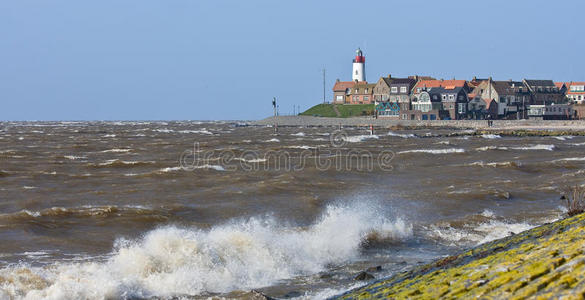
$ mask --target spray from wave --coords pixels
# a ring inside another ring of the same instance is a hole
[[[0,298],[50,299],[73,298],[133,298],[166,297],[228,292],[237,289],[248,289],[269,285],[279,280],[326,270],[328,266],[341,264],[358,257],[363,247],[375,235],[376,241],[404,239],[412,235],[412,226],[401,219],[390,220],[380,213],[380,208],[360,204],[351,206],[328,206],[322,215],[313,225],[303,228],[283,225],[272,218],[253,218],[246,220],[235,221],[206,230],[168,226],[148,232],[138,240],[118,240],[110,257],[105,262],[58,263],[45,267],[13,266],[0,270]]]

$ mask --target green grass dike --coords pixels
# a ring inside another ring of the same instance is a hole
[[[449,299],[470,298],[489,299],[585,299],[585,214],[580,214],[575,216],[544,225],[506,238],[486,243],[461,254],[444,258],[439,260],[347,292],[333,299],[434,299],[438,298]]]
[[[357,104],[353,105],[345,104],[338,105],[330,104],[319,104],[314,106],[299,115],[309,116],[328,117],[342,117],[340,118],[357,117],[367,115],[372,115],[375,108],[374,104]],[[335,110],[336,107],[340,115],[339,116]]]

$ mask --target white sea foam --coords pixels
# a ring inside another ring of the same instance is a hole
[[[196,166],[193,168],[198,169],[212,169],[218,171],[225,171],[225,168],[222,166],[218,165],[214,165],[204,164],[206,165]]]
[[[511,149],[518,150],[543,150],[552,151],[555,149],[555,145],[551,145],[537,144],[538,145],[533,145],[522,147],[511,147]]]
[[[166,173],[178,171],[183,169],[180,167],[167,167],[165,168],[159,169],[158,172]]]
[[[358,257],[365,238],[374,232],[379,236],[390,239],[404,239],[412,235],[412,226],[401,220],[390,221],[380,213],[380,209],[364,207],[329,206],[318,220],[311,226],[304,228],[286,226],[270,218],[253,218],[246,220],[234,221],[208,229],[180,228],[169,226],[153,230],[136,240],[118,240],[110,257],[103,262],[77,262],[73,263],[59,262],[47,267],[36,267],[23,265],[7,266],[0,269],[0,277],[6,279],[0,289],[0,295],[7,298],[46,299],[161,298],[190,295],[201,295],[207,292],[227,292],[238,289],[244,290],[271,285],[278,281],[301,275],[312,274],[326,270],[328,265],[343,263]]]
[[[115,134],[105,134],[107,135],[103,135],[102,137],[107,138],[117,137],[116,136]]]
[[[564,141],[568,139],[573,139],[573,136],[553,136],[553,138],[559,140]]]
[[[125,149],[114,148],[116,149],[110,149],[101,151],[99,152],[106,153],[123,153],[132,151],[132,149],[128,149],[124,148]]]
[[[267,142],[280,142],[280,140],[276,138],[273,138],[269,140],[264,141]]]
[[[62,156],[67,159],[74,160],[86,159],[88,157],[82,156],[68,155],[64,155],[66,156]]]
[[[300,132],[296,133],[290,135],[295,136],[304,137],[305,135],[305,133],[303,132]]]
[[[501,136],[496,134],[484,134],[480,137],[488,139],[494,139],[501,138]]]
[[[439,154],[462,153],[466,152],[465,151],[464,149],[460,148],[450,148],[448,149],[419,149],[402,151],[398,152],[398,154],[411,153],[420,153]]]
[[[344,135],[343,140],[350,143],[356,143],[365,141],[369,139],[379,139],[379,136],[377,135],[358,135],[356,136],[345,136]]]
[[[213,133],[204,128],[200,130],[185,130],[177,131],[180,133],[194,133],[198,134],[213,135]]]
[[[501,150],[505,151],[510,150],[543,150],[552,151],[555,149],[555,145],[535,144],[537,145],[532,145],[520,147],[516,147],[494,146],[487,146],[476,148],[477,151]]]
[[[516,234],[535,227],[535,225],[524,223],[518,223],[506,222],[495,220],[490,220],[490,221],[474,226],[476,227],[458,228],[454,228],[450,226],[442,227],[432,225],[428,228],[427,235],[432,238],[441,240],[451,245],[457,245],[459,246],[463,244],[477,245],[508,236],[512,233]],[[482,212],[483,217],[492,217],[494,213],[485,215]]]
[[[387,135],[390,136],[392,136],[404,138],[413,138],[417,137],[413,134],[401,134],[390,131]]]
[[[554,160],[553,162],[568,161],[585,161],[585,157],[572,157],[570,158],[566,158]]]

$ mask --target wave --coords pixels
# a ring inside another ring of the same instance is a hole
[[[374,232],[386,239],[403,239],[412,236],[412,226],[401,220],[392,221],[380,214],[380,209],[362,206],[358,207],[344,206],[328,206],[322,215],[313,225],[303,228],[284,225],[271,218],[253,218],[246,220],[234,221],[207,229],[183,228],[168,226],[149,231],[141,238],[134,240],[118,239],[111,255],[103,262],[82,262],[74,263],[58,262],[46,267],[35,267],[26,265],[8,266],[0,270],[0,279],[4,283],[0,288],[0,294],[8,298],[50,299],[59,298],[144,298],[200,295],[250,289],[270,285],[278,281],[301,275],[312,274],[325,270],[330,266],[344,263],[359,256],[366,237]]]
[[[571,136],[553,136],[553,138],[559,140],[564,141],[568,139],[572,139],[575,137]]]
[[[0,214],[0,220],[4,220],[7,219],[12,220],[36,218],[47,217],[75,217],[79,218],[84,217],[101,216],[120,215],[124,214],[133,215],[139,214],[152,213],[153,210],[143,206],[137,205],[118,206],[114,205],[98,206],[91,206],[72,207],[53,207],[36,211],[26,210],[22,210],[14,213],[6,214]]]
[[[297,133],[291,134],[291,136],[295,136],[304,137],[306,134],[303,132],[299,132]]]
[[[272,138],[272,139],[264,141],[265,142],[280,142],[280,140],[276,138]]]
[[[482,138],[491,139],[496,139],[501,138],[501,136],[496,134],[485,134],[481,135]]]
[[[417,137],[413,134],[401,134],[390,131],[387,135],[390,136],[392,136],[404,138],[413,138]]]
[[[355,136],[343,136],[343,140],[350,143],[355,143],[362,142],[369,139],[379,139],[379,136],[377,135],[359,135]]]
[[[67,155],[63,156],[63,157],[70,160],[76,160],[87,159],[87,157],[83,156]]]
[[[200,130],[182,130],[177,132],[182,133],[192,133],[201,134],[210,135],[214,135],[213,133],[204,128]]]
[[[483,168],[487,167],[496,168],[517,168],[521,166],[522,165],[518,162],[507,161],[501,162],[492,162],[486,163],[482,161],[478,161],[464,165],[467,166],[478,166]]]
[[[561,159],[553,160],[553,162],[572,161],[585,161],[585,157],[573,157],[569,158],[565,158]]]
[[[108,160],[102,163],[97,163],[89,164],[88,166],[96,168],[123,168],[139,166],[150,165],[157,163],[153,161],[125,161],[117,159],[112,159],[114,160]]]
[[[123,149],[117,148],[113,148],[115,149],[111,149],[100,151],[102,153],[124,153],[132,151],[132,149],[124,148]]]
[[[401,151],[397,153],[399,154],[412,153],[420,153],[439,154],[460,153],[464,153],[465,151],[464,149],[460,148],[451,148],[447,149],[421,149],[411,150]]]
[[[555,145],[541,144],[535,144],[537,145],[532,145],[520,147],[516,147],[494,146],[487,146],[476,148],[476,151],[480,151],[499,150],[505,151],[510,150],[541,150],[554,151],[554,149],[556,149]]]

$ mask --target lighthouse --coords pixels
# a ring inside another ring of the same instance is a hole
[[[355,81],[366,81],[365,72],[365,58],[360,48],[359,47],[356,51],[356,55],[354,60],[353,61],[353,65],[352,80]]]

